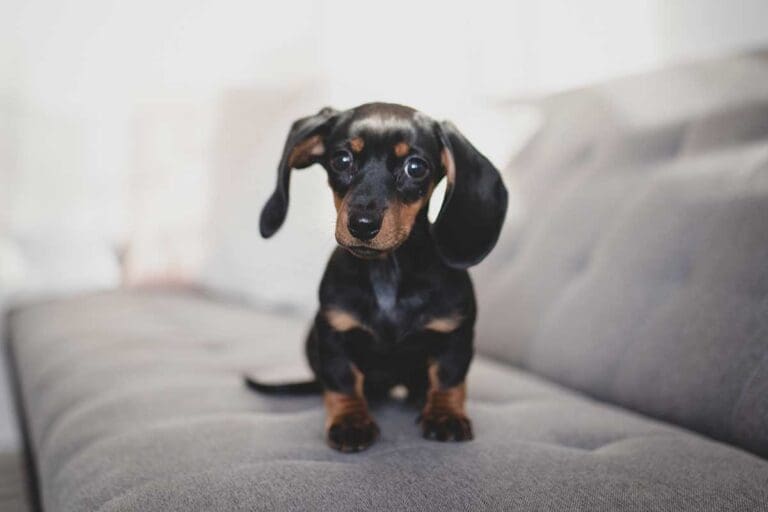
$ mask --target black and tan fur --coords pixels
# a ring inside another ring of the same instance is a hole
[[[473,331],[476,314],[474,294],[467,268],[480,262],[495,245],[506,213],[507,193],[497,169],[449,122],[437,122],[410,107],[373,102],[344,112],[328,108],[295,122],[290,130],[278,171],[277,187],[262,211],[260,228],[263,237],[270,237],[280,228],[287,214],[291,170],[318,163],[325,167],[337,212],[336,237],[339,246],[332,254],[319,288],[320,306],[306,344],[307,355],[317,382],[272,386],[248,379],[249,386],[263,392],[288,393],[322,390],[327,411],[326,435],[329,446],[342,451],[360,451],[374,442],[380,432],[368,408],[368,400],[386,397],[393,386],[406,385],[410,401],[423,404],[419,422],[424,438],[461,441],[473,438],[471,423],[465,412],[465,378],[473,353]],[[435,224],[427,220],[427,207],[434,187],[444,177],[447,181],[445,198]]]

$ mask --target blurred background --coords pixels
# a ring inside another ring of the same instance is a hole
[[[104,288],[195,285],[243,300],[308,312],[314,307],[317,282],[333,245],[334,209],[320,168],[295,174],[288,222],[269,243],[258,237],[258,213],[274,184],[277,163],[290,122],[328,105],[343,109],[372,100],[407,103],[437,118],[451,119],[501,168],[536,132],[542,119],[529,99],[671,64],[768,46],[768,3],[763,0],[652,0],[640,2],[540,0],[476,1],[468,5],[397,0],[375,3],[298,0],[267,4],[242,0],[202,1],[4,0],[0,6],[0,303],[5,306],[21,301]],[[15,443],[11,425],[0,421],[0,443]],[[10,411],[6,395],[0,405]]]

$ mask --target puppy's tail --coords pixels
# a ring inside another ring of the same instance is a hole
[[[246,376],[244,382],[248,388],[263,394],[278,395],[290,395],[295,396],[319,394],[323,391],[321,383],[316,380],[290,383],[270,384],[263,383],[255,380],[250,377]]]

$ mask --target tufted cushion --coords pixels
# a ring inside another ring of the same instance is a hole
[[[705,63],[615,82],[545,100],[549,116],[544,129],[510,168],[508,176],[524,221],[509,227],[487,266],[476,273],[480,299],[479,349],[601,399],[675,423],[768,456],[768,89],[754,85],[768,80],[768,53]],[[595,115],[600,120],[566,141],[557,136],[578,124],[570,114]]]
[[[320,398],[268,398],[245,390],[241,382],[242,372],[272,370],[300,359],[305,320],[252,311],[189,294],[117,292],[31,306],[15,312],[10,319],[14,360],[19,372],[46,512],[120,511],[389,510],[756,510],[768,501],[768,463],[748,453],[580,396],[526,373],[478,357],[469,377],[469,411],[475,423],[477,439],[465,444],[444,444],[421,439],[413,422],[416,412],[396,402],[373,410],[382,428],[382,439],[365,453],[346,456],[326,448],[322,438],[323,413]]]

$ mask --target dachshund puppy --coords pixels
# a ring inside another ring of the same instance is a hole
[[[262,392],[297,393],[322,390],[327,411],[326,436],[329,446],[344,452],[360,451],[371,445],[380,433],[366,400],[386,397],[394,386],[405,385],[410,402],[424,404],[418,422],[425,439],[464,441],[473,438],[471,423],[465,412],[465,378],[473,353],[473,332],[476,315],[474,292],[467,268],[480,262],[491,251],[498,238],[506,212],[507,193],[498,171],[451,123],[435,121],[416,110],[396,104],[370,103],[343,112],[324,107],[318,114],[297,120],[291,127],[279,166],[276,189],[261,212],[260,234],[267,239],[279,229],[287,216],[291,170],[321,164],[326,170],[337,213],[335,236],[339,246],[332,254],[319,287],[320,308],[306,343],[306,352],[317,381],[297,384],[269,385],[247,379],[248,386]],[[434,187],[444,177],[447,181],[445,199],[434,225],[427,219],[427,207]]]

